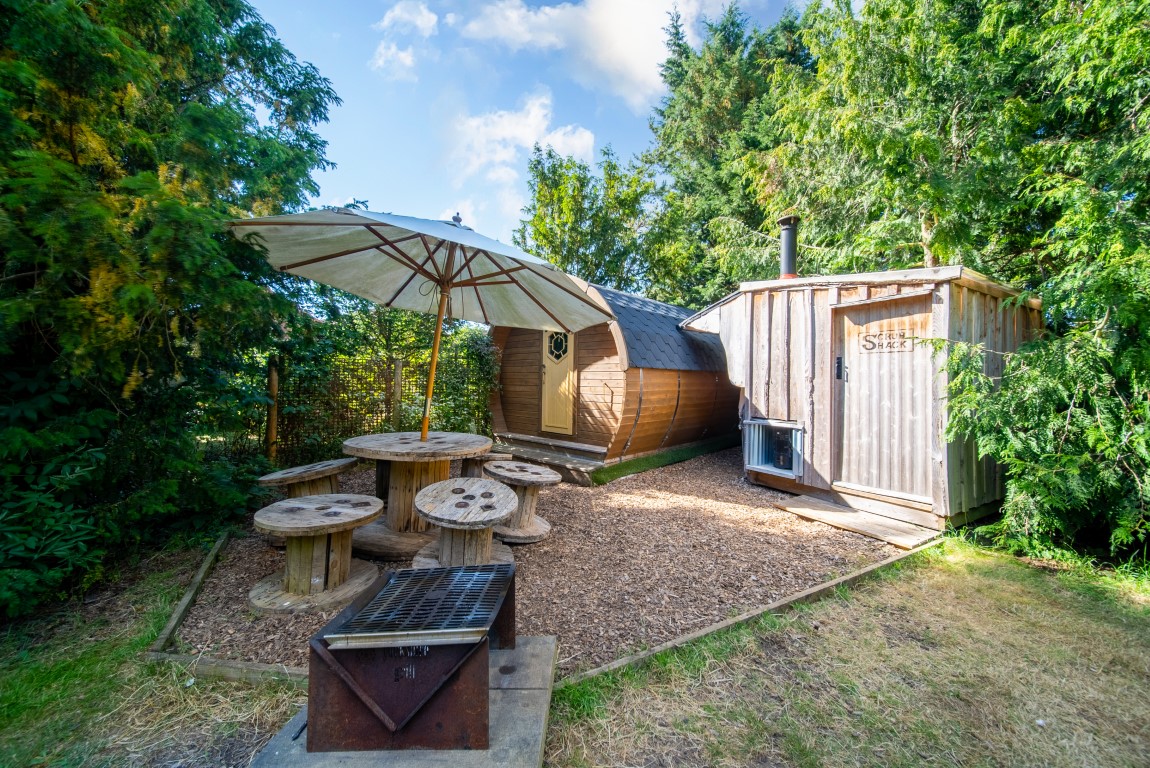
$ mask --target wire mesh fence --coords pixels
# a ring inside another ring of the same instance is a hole
[[[289,362],[281,376],[277,404],[276,463],[285,467],[339,456],[341,443],[352,436],[382,432],[418,430],[422,419],[429,363],[422,360],[371,358],[332,362],[329,374],[322,379],[294,374]],[[438,362],[431,420],[431,429],[487,434],[491,432],[489,397],[496,381],[482,355],[487,353],[467,346],[444,349]]]

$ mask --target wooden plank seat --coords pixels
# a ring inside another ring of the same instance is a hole
[[[495,537],[508,544],[523,544],[537,542],[547,537],[552,529],[550,523],[536,514],[537,501],[539,489],[544,486],[558,484],[562,479],[559,473],[549,468],[517,461],[497,461],[487,463],[484,468],[489,476],[513,488],[518,500],[516,512],[507,523],[495,526],[493,533]]]
[[[419,491],[414,501],[417,514],[430,524],[439,526],[440,534],[438,542],[422,548],[413,560],[413,567],[446,567],[488,564],[494,562],[505,562],[509,552],[505,553],[493,546],[492,527],[509,519],[515,512],[518,502],[516,495],[510,488],[496,481],[484,478],[461,478],[434,483]],[[492,553],[499,551],[501,557],[497,561]]]
[[[377,566],[352,558],[352,530],[381,517],[383,502],[376,497],[354,494],[321,494],[281,500],[259,510],[254,517],[254,527],[261,533],[284,536],[287,541],[285,569],[260,581],[249,593],[249,602],[255,609],[271,612],[291,612],[330,609],[347,603],[374,581],[378,574]]]

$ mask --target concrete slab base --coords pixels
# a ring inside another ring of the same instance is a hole
[[[490,745],[489,750],[423,750],[306,753],[306,734],[300,730],[306,724],[306,707],[288,722],[256,757],[252,764],[253,768],[358,768],[389,766],[399,768],[496,768],[539,768],[543,763],[545,737],[557,650],[556,638],[552,636],[534,637],[519,636],[515,650],[491,650],[489,667]]]

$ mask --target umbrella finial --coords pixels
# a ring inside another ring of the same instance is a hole
[[[452,221],[457,225],[461,225],[462,219],[458,211],[452,218]]]

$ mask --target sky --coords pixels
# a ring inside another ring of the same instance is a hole
[[[699,45],[706,20],[719,18],[728,0],[586,0],[550,4],[508,0],[347,0],[325,3],[314,0],[249,0],[297,58],[315,65],[343,100],[318,131],[328,143],[327,156],[338,168],[315,174],[321,190],[312,205],[342,205],[355,199],[368,201],[370,210],[446,220],[458,211],[467,226],[508,243],[528,200],[527,165],[533,144],[551,145],[560,153],[594,164],[608,144],[624,160],[644,150],[651,142],[650,116],[664,94],[658,67],[666,57],[665,34],[669,12],[677,5],[690,43]],[[758,26],[770,25],[781,15],[785,0],[743,0],[739,6]]]

